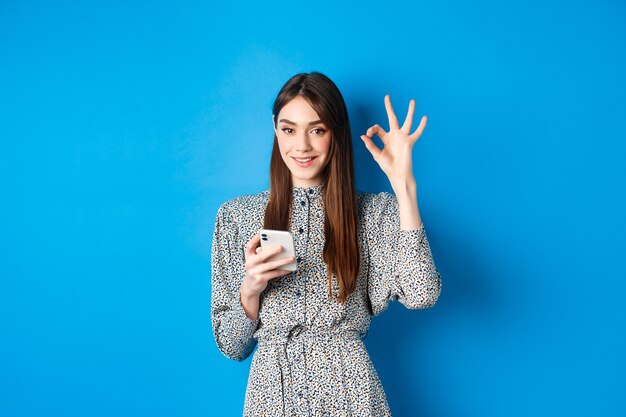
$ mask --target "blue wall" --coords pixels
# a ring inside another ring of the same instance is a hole
[[[444,286],[438,304],[430,310],[410,311],[397,304],[374,321],[366,342],[386,389],[394,416],[626,416],[625,240],[626,140],[626,6],[620,1],[445,1],[343,4],[339,2],[222,4],[198,1],[176,6],[166,2],[1,2],[0,7],[0,416],[239,416],[250,362],[236,363],[220,355],[210,332],[210,242],[217,205],[229,198],[266,189],[271,139],[271,104],[282,83],[295,72],[318,70],[328,74],[341,88],[349,108],[355,138],[359,189],[366,191],[391,190],[357,136],[373,123],[386,124],[383,96],[389,92],[400,115],[415,97],[418,116],[429,115],[429,123],[414,152],[420,209]]]

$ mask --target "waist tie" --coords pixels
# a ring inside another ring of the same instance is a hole
[[[317,338],[324,340],[329,340],[339,338],[345,339],[360,338],[360,334],[357,330],[351,329],[344,329],[324,327],[315,326],[315,327],[296,324],[287,329],[274,329],[266,328],[259,331],[255,336],[259,345],[266,343],[272,343],[287,344],[296,339]]]
[[[300,323],[288,329],[265,329],[257,334],[257,341],[260,347],[270,348],[275,352],[281,375],[284,416],[295,415],[302,416],[310,414],[309,401],[307,391],[308,386],[305,357],[306,342],[315,341],[324,345],[329,349],[328,353],[338,360],[341,371],[345,370],[345,353],[337,341],[360,339],[360,334],[356,330],[321,327],[308,327]],[[341,392],[342,400],[347,402],[345,380],[341,374]]]

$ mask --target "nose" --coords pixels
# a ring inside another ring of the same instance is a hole
[[[297,136],[297,140],[295,148],[298,152],[304,152],[309,151],[312,149],[310,140],[309,136],[307,132],[304,132]]]

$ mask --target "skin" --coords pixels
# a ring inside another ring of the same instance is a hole
[[[405,230],[414,230],[421,227],[422,223],[418,208],[416,187],[416,183],[412,170],[412,148],[421,135],[427,124],[427,116],[423,116],[418,127],[414,133],[410,134],[415,108],[415,100],[410,100],[408,113],[401,128],[391,103],[390,96],[386,95],[384,100],[390,128],[388,132],[377,124],[369,128],[361,137],[366,147],[388,178],[398,201],[400,214],[400,229]],[[377,135],[383,142],[383,149],[379,148],[372,140],[373,135]]]
[[[315,111],[303,97],[297,96],[285,105],[281,110],[277,118],[271,118],[274,122],[278,119],[274,129],[276,134],[281,155],[283,160],[291,172],[292,184],[299,187],[309,187],[321,184],[323,168],[327,165],[331,141],[331,131],[323,124]],[[297,164],[296,158],[306,158],[313,156],[312,165],[308,167],[302,167]]]
[[[412,149],[427,125],[427,117],[423,116],[415,132],[410,133],[415,109],[415,99],[410,101],[407,115],[401,127],[393,109],[389,95],[385,95],[384,101],[390,129],[386,131],[377,124],[371,126],[361,138],[365,146],[388,178],[398,201],[400,216],[400,229],[405,230],[415,230],[422,226],[417,200],[416,182],[412,170]],[[279,113],[275,129],[281,154],[291,173],[293,186],[308,187],[321,184],[323,168],[328,161],[327,157],[331,138],[330,131],[320,122],[317,114],[304,98],[298,96],[285,105]],[[280,267],[294,261],[294,257],[268,262],[267,259],[281,251],[280,245],[275,245],[263,250],[259,247],[260,239],[256,234],[246,245],[245,262],[246,275],[240,290],[240,299],[247,316],[253,320],[258,319],[260,296],[271,280],[290,272]],[[314,156],[313,164],[309,167],[303,168],[298,166],[293,158]],[[383,145],[382,150],[373,141],[374,134],[380,138]]]

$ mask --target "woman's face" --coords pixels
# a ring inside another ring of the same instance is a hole
[[[322,123],[318,115],[315,111],[303,97],[297,96],[285,105],[276,117],[278,119],[275,125],[275,130],[279,148],[283,160],[291,172],[292,184],[299,187],[308,187],[321,184],[323,169],[328,161],[331,139],[331,133],[328,127]]]

